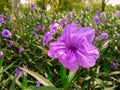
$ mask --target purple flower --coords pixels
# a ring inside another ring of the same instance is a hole
[[[54,34],[56,33],[56,32],[59,28],[59,24],[57,23],[52,23],[49,28],[50,28],[50,32]]]
[[[76,13],[76,9],[74,7],[72,10],[73,15],[74,14]]]
[[[51,40],[52,38],[52,33],[51,32],[47,32],[43,37],[42,41],[42,45],[45,46],[45,44]]]
[[[19,46],[18,51],[20,53],[24,51],[24,48],[21,46]]]
[[[71,71],[73,71],[77,70],[79,66],[84,67],[82,68],[87,68],[92,67],[96,64],[96,60],[99,58],[99,54],[98,50],[92,43],[94,39],[95,33],[95,31],[89,27],[79,28],[78,29],[78,24],[75,24],[71,23],[73,24],[68,24],[64,29],[62,33],[61,37],[60,37],[56,40],[58,41],[52,42],[49,44],[49,48],[48,55],[53,58],[58,58],[60,62],[61,62],[63,66],[67,68]]]
[[[35,4],[32,4],[30,7],[30,9],[34,10],[36,8]]]
[[[0,57],[4,56],[3,55],[3,51],[0,51]]]
[[[100,23],[103,25],[107,24],[106,23],[106,20],[104,20]]]
[[[59,24],[61,25],[65,24],[66,20],[64,19],[59,19]]]
[[[91,8],[88,8],[87,11],[88,15],[92,10]]]
[[[4,17],[0,17],[0,24],[2,24],[4,20]]]
[[[96,14],[97,16],[101,16],[101,12],[99,11],[97,11]]]
[[[39,87],[40,86],[40,82],[38,80],[36,83],[36,87]]]
[[[108,39],[109,35],[106,33],[102,33],[101,35],[97,37],[97,40]]]
[[[94,24],[99,24],[100,22],[100,18],[95,16],[94,19]]]
[[[117,70],[118,68],[117,64],[114,62],[113,63],[112,61],[111,66],[114,70]]]
[[[38,39],[38,34],[34,34],[34,39]]]
[[[22,71],[18,68],[15,73],[16,78],[21,72]]]
[[[5,29],[3,29],[2,33],[2,37],[6,38],[10,38],[12,34],[9,30]]]
[[[12,47],[14,45],[14,41],[9,41],[9,47]]]
[[[37,7],[37,11],[40,11],[40,7]]]

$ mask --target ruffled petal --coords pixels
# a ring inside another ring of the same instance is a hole
[[[57,42],[52,42],[49,44],[49,48],[48,55],[49,56],[53,58],[57,58],[65,53],[65,51],[67,48],[66,44],[64,42],[60,41],[55,41]]]
[[[62,55],[59,57],[59,60],[63,66],[67,68],[72,72],[77,70],[79,66],[77,60],[77,59],[74,53],[68,53],[70,54],[67,53]]]
[[[97,48],[95,48],[95,46],[89,44],[89,43],[85,43],[81,46],[82,47],[76,50],[76,54],[77,60],[80,66],[84,68],[86,68],[93,67],[96,63],[96,61],[99,57],[99,53]]]

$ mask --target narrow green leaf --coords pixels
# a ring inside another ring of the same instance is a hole
[[[15,90],[15,83],[16,77],[14,77],[10,86],[9,90]]]
[[[33,86],[35,87],[30,87],[25,90],[64,90],[61,88],[49,87],[50,86],[45,87],[43,86],[37,87]]]
[[[41,75],[36,73],[33,71],[25,69],[20,67],[20,69],[26,72],[30,75],[34,77],[36,79],[42,84],[45,86],[48,86],[55,87],[49,80],[45,78]]]
[[[2,65],[4,60],[4,56],[0,57],[0,68]]]

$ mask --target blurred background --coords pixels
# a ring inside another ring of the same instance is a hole
[[[120,0],[0,0],[0,13],[2,13],[6,11],[11,11],[17,9],[15,10],[19,10],[19,6],[20,7],[24,8],[22,9],[29,8],[31,4],[35,4],[43,10],[51,11],[53,10],[57,12],[64,11],[69,11],[73,8],[76,8],[74,9],[79,10],[88,8],[92,8],[92,10],[107,11],[111,11],[120,10]]]

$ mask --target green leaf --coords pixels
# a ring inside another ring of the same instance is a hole
[[[20,69],[26,72],[30,75],[32,76],[39,81],[39,82],[45,86],[48,86],[55,87],[49,80],[45,78],[41,75],[36,73],[33,71],[25,69],[21,67],[20,68]]]
[[[0,68],[2,66],[4,58],[4,56],[0,57]]]
[[[10,90],[15,90],[15,83],[16,77],[13,78],[10,88],[8,89]]]
[[[48,87],[50,86],[45,87],[43,86],[37,87],[33,86],[35,87],[30,87],[25,90],[62,90],[62,88]]]

